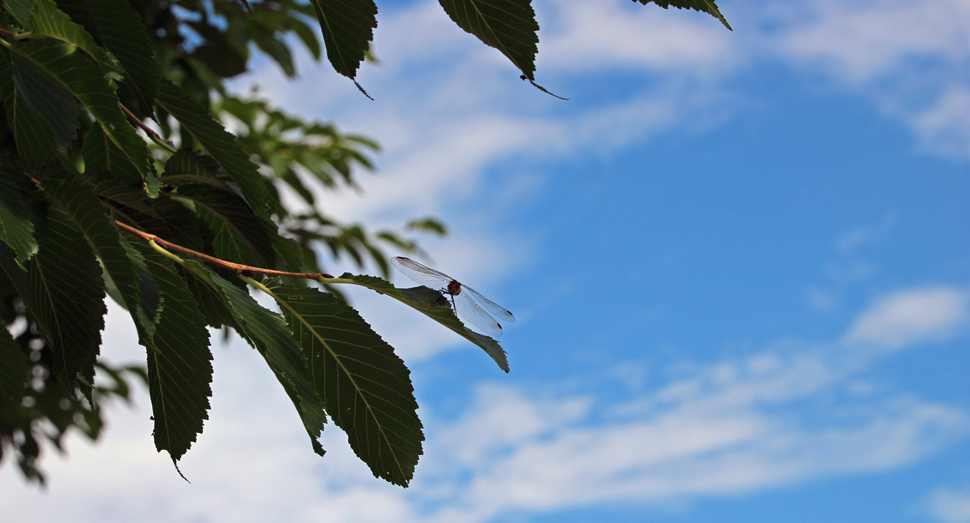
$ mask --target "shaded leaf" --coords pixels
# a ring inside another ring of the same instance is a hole
[[[719,10],[714,0],[632,0],[635,2],[639,2],[644,5],[649,3],[653,3],[665,9],[671,6],[681,9],[692,9],[707,13],[719,20],[728,30],[733,30]]]
[[[154,419],[154,440],[158,451],[167,450],[174,461],[181,458],[202,431],[210,407],[208,399],[211,395],[212,367],[208,331],[192,294],[173,266],[173,262],[144,244],[139,243],[134,247],[142,254],[163,298],[163,306],[157,326],[151,339],[147,340],[149,389]]]
[[[219,294],[234,318],[241,336],[259,351],[282,385],[296,407],[311,441],[312,447],[317,454],[323,455],[324,451],[318,440],[326,422],[322,401],[314,390],[308,374],[307,363],[285,322],[281,316],[262,307],[246,292],[194,260],[185,260],[186,265],[197,274],[202,275]]]
[[[100,265],[80,232],[70,223],[70,218],[53,205],[49,210],[46,233],[38,238],[40,246],[38,253],[26,264],[26,271],[20,269],[6,249],[0,250],[3,269],[19,293],[54,355],[54,373],[67,390],[74,391],[80,377],[82,383],[93,383],[94,366],[101,342],[100,331],[104,328],[103,317],[106,312]]]
[[[20,23],[22,28],[29,30],[30,28],[30,11],[34,4],[33,0],[4,0],[3,4],[6,10],[10,12]]]
[[[509,368],[506,353],[497,341],[492,338],[475,332],[465,327],[449,306],[444,306],[438,298],[432,299],[434,295],[409,289],[407,294],[395,287],[384,279],[372,276],[345,273],[339,278],[350,280],[355,283],[396,299],[420,312],[475,344],[484,350],[498,365],[504,372],[509,372]],[[441,293],[428,288],[428,290],[441,297]]]
[[[81,48],[104,68],[119,73],[123,72],[117,61],[96,43],[92,35],[87,32],[84,27],[76,23],[66,14],[60,10],[53,0],[35,0],[31,15],[32,32],[40,36],[46,36],[53,37]],[[148,36],[143,33],[143,39]]]
[[[206,222],[214,234],[213,245],[217,257],[227,260],[252,266],[271,267],[275,266],[275,252],[269,238],[266,227],[251,211],[245,202],[232,193],[201,185],[180,186],[178,192],[171,195],[174,198],[191,202],[193,210]]]
[[[30,109],[42,116],[53,132],[53,137],[58,150],[65,153],[76,138],[79,124],[77,116],[79,106],[72,93],[41,67],[18,53],[10,53],[13,75],[13,81],[17,91]]]
[[[25,386],[28,380],[29,362],[20,345],[15,341],[7,330],[0,331],[0,396],[5,396],[16,401],[20,400],[23,394]]]
[[[118,59],[126,74],[126,84],[135,95],[144,114],[153,114],[154,101],[159,85],[160,72],[153,51],[146,27],[140,15],[134,11],[126,0],[85,0],[98,27],[101,43]]]
[[[499,50],[530,80],[534,82],[535,61],[538,39],[537,32],[539,28],[530,0],[439,0],[441,5],[452,20],[464,30],[476,36],[484,43]]]
[[[0,156],[0,240],[13,250],[18,261],[21,265],[38,252],[39,246],[34,236],[35,228],[34,223],[39,217],[30,203],[35,200],[37,191],[35,186],[19,166]]]
[[[206,235],[207,230],[205,224],[195,214],[180,203],[163,194],[156,198],[149,198],[142,189],[122,184],[117,179],[98,172],[86,171],[85,175],[94,186],[92,190],[110,210],[114,218],[136,228],[197,251],[205,251],[205,245],[211,235]]]
[[[100,260],[102,265],[123,299],[124,304],[135,320],[141,339],[149,338],[157,318],[157,300],[152,300],[150,296],[157,296],[156,284],[148,273],[137,274],[135,269],[139,264],[144,267],[143,260],[133,259],[121,243],[120,233],[114,224],[107,216],[98,198],[85,187],[58,180],[48,180],[43,183],[44,193],[70,216]]]
[[[56,145],[54,141],[54,136],[50,126],[45,119],[27,106],[26,102],[15,87],[10,63],[5,53],[0,53],[0,96],[2,96],[8,124],[13,133],[20,156],[25,165],[32,170],[36,170],[52,162],[55,158]]]
[[[127,185],[134,186],[142,186],[142,175],[138,170],[116,145],[105,135],[101,126],[94,125],[85,137],[82,152],[86,170],[100,170],[108,173]]]
[[[231,179],[237,183],[257,216],[268,218],[267,193],[265,180],[237,142],[234,136],[228,132],[210,116],[207,110],[189,97],[168,80],[162,80],[156,100],[159,105],[179,122],[183,130],[188,131],[225,170]]]
[[[129,123],[118,105],[117,96],[100,70],[96,65],[56,40],[43,38],[19,43],[10,47],[13,56],[25,59],[55,79],[83,104],[103,129],[106,136],[117,146],[138,170],[146,180],[151,173],[150,158],[147,146]],[[72,114],[72,118],[77,121],[76,114]]]
[[[337,72],[353,80],[373,38],[373,30],[377,25],[377,5],[371,0],[311,0],[323,33],[328,59]]]
[[[283,285],[277,279],[265,283],[280,305],[290,327],[298,339],[309,361],[311,376],[316,391],[323,399],[326,410],[335,423],[348,434],[350,445],[360,459],[367,463],[374,475],[397,485],[406,486],[413,476],[414,469],[421,454],[424,437],[408,368],[387,343],[346,303],[332,295],[313,288],[301,288]]]

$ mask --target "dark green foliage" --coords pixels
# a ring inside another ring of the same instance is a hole
[[[238,333],[260,352],[294,403],[308,433],[314,450],[318,455],[323,455],[324,451],[318,440],[326,420],[321,400],[315,391],[308,375],[307,362],[286,323],[279,315],[261,307],[252,297],[217,274],[209,271],[200,265],[190,262],[188,267],[198,274],[202,275],[219,294],[230,310],[236,323]]]
[[[539,27],[530,0],[440,0],[441,5],[452,20],[463,29],[479,38],[484,43],[499,50],[530,80],[534,80],[535,60],[537,49]]]
[[[202,431],[209,407],[210,385],[212,378],[211,354],[209,350],[209,334],[192,294],[176,270],[172,262],[143,244],[136,244],[136,248],[142,255],[162,297],[162,307],[158,324],[148,339],[142,342],[147,347],[148,380],[154,420],[154,437],[157,451],[167,450],[174,461],[180,459]]]
[[[358,456],[369,465],[374,475],[398,485],[407,486],[422,451],[423,435],[408,369],[387,343],[345,302],[331,294],[308,288],[296,288],[273,281],[266,284],[279,304],[290,328],[296,335],[309,362],[309,369],[315,391],[320,395],[335,424],[348,434],[350,445]]]
[[[28,177],[23,175],[21,168],[11,161],[0,156],[0,241],[13,250],[19,263],[22,265],[37,252],[39,247],[34,236],[35,227],[34,222],[38,220],[39,210],[34,208],[32,204],[38,197],[37,192]]]
[[[373,38],[373,30],[377,25],[377,5],[371,0],[310,0],[322,29],[328,60],[337,72],[351,79],[355,78],[357,70],[364,59],[370,43]]]
[[[389,270],[384,248],[416,252],[415,242],[392,230],[369,231],[361,224],[337,222],[318,206],[318,192],[354,188],[359,170],[372,170],[377,145],[365,137],[341,133],[334,125],[307,121],[276,109],[254,92],[247,99],[226,92],[224,81],[247,70],[253,48],[270,57],[288,77],[297,74],[289,42],[301,42],[315,59],[321,56],[320,36],[335,71],[353,80],[368,52],[378,20],[374,0],[276,0],[272,2],[124,0],[5,0],[0,17],[0,94],[7,125],[0,128],[0,316],[9,333],[0,333],[0,459],[13,455],[28,480],[44,481],[37,462],[45,440],[57,448],[71,428],[94,440],[104,426],[100,406],[110,398],[129,398],[131,377],[146,382],[155,419],[155,447],[177,461],[191,448],[208,417],[212,375],[209,326],[234,331],[255,347],[292,401],[318,455],[325,452],[318,441],[328,417],[349,436],[351,446],[377,477],[405,487],[412,479],[425,441],[408,367],[338,292],[339,285],[361,285],[414,308],[481,348],[507,373],[507,354],[495,340],[466,329],[440,292],[425,288],[397,289],[381,277],[348,275],[320,280],[322,288],[307,287],[325,271],[324,258],[345,258],[360,266],[375,264],[386,278]],[[501,52],[534,84],[538,25],[529,0],[442,0],[443,8],[459,26]],[[116,369],[98,362],[107,293],[129,311],[146,354],[146,367]],[[728,25],[712,0],[638,0],[706,12]],[[404,230],[443,235],[446,227],[433,218],[411,221]],[[249,293],[252,287],[273,295],[285,316],[261,307]],[[262,280],[269,269],[309,273]],[[303,201],[288,209],[284,188]],[[236,121],[236,137],[223,127],[224,118]]]
[[[8,58],[0,52],[0,93],[2,97],[8,125],[12,132],[21,161],[32,170],[36,170],[54,161],[57,150],[53,132],[45,119],[29,107],[14,83],[13,72]]]
[[[347,278],[360,285],[399,300],[470,341],[484,350],[504,372],[509,372],[507,354],[497,341],[490,337],[475,332],[465,327],[451,309],[450,305],[440,292],[424,287],[420,287],[412,289],[398,289],[383,279],[371,276],[344,274],[340,278]]]
[[[645,5],[649,3],[653,3],[665,9],[672,6],[681,9],[691,9],[707,13],[719,20],[728,30],[732,29],[718,8],[714,0],[673,0],[669,1],[663,0],[632,0]]]
[[[131,7],[127,0],[85,0],[86,4],[97,25],[101,44],[116,57],[125,73],[125,86],[132,92],[137,103],[133,110],[138,116],[153,115],[154,99],[159,87],[159,80],[161,76],[146,29],[140,17]]]

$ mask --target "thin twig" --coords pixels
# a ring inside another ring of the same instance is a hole
[[[120,102],[118,104],[129,120],[145,132],[153,142],[164,148],[173,154],[177,151],[152,129],[138,118],[125,106]]]
[[[155,235],[144,232],[120,222],[116,221],[116,225],[123,231],[138,237],[147,242],[153,241],[160,246],[173,251],[195,256],[209,263],[229,269],[240,274],[262,274],[274,276],[309,279],[317,281],[324,279],[334,279],[331,275],[323,273],[300,273],[274,270],[250,266],[231,262],[189,249],[160,238]]]

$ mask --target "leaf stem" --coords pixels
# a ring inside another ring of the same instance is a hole
[[[32,33],[28,31],[29,32],[23,32],[13,31],[2,28],[0,28],[0,35],[9,36],[17,40],[26,40],[32,37]]]
[[[332,282],[324,280],[338,280],[326,273],[301,273],[275,270],[256,267],[231,262],[187,248],[163,239],[155,235],[142,231],[115,220],[116,225],[123,231],[132,235],[136,236],[145,241],[157,245],[156,250],[163,248],[160,252],[167,253],[165,249],[195,256],[211,264],[223,267],[242,275],[258,273],[274,276],[308,279],[328,283]],[[167,257],[179,258],[169,252]],[[345,282],[350,280],[341,280]]]

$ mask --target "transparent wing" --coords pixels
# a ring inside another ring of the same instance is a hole
[[[473,325],[479,328],[483,333],[494,337],[498,337],[502,335],[502,328],[499,323],[473,301],[469,296],[465,295],[466,288],[463,287],[461,293],[454,297],[454,301],[456,310],[459,315]]]
[[[437,290],[446,289],[453,278],[405,257],[394,257],[389,260],[399,271],[417,283]]]
[[[515,319],[512,313],[497,304],[486,298],[476,291],[466,286],[462,285],[461,287],[462,293],[467,293],[477,300],[481,306],[486,311],[492,315],[507,322],[515,322]]]

